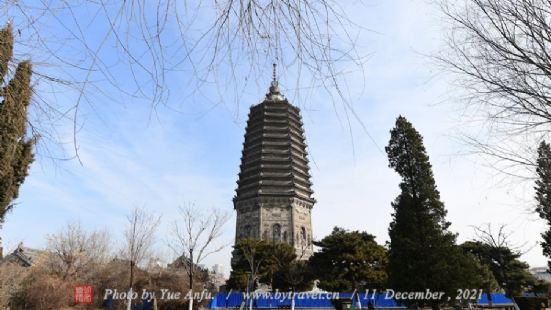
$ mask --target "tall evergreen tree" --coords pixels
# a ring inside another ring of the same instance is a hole
[[[9,82],[9,65],[12,60],[14,42],[11,24],[0,30],[0,75],[1,79],[0,95],[3,99],[0,103],[0,224],[4,221],[6,213],[12,209],[14,205],[13,201],[18,197],[19,189],[28,173],[29,167],[33,160],[33,139],[27,139],[27,110],[31,97],[32,90],[30,83],[32,70],[30,61],[24,61],[18,64],[14,74]]]
[[[476,270],[473,259],[464,255],[455,243],[456,236],[447,230],[451,223],[446,221],[446,210],[436,187],[431,165],[423,143],[422,137],[407,119],[400,116],[391,132],[391,138],[386,150],[389,160],[389,166],[394,169],[402,178],[400,185],[401,192],[392,204],[394,209],[393,218],[389,228],[390,243],[389,248],[389,284],[391,288],[401,291],[423,291],[427,289],[449,293],[451,298],[455,298],[456,288],[467,288],[469,277],[464,274],[467,270]],[[442,301],[431,301],[430,306],[437,308]],[[419,305],[424,305],[423,301],[417,301],[409,302]]]
[[[542,235],[543,240],[541,244],[543,249],[543,254],[550,259],[548,262],[548,269],[551,270],[551,149],[549,144],[544,141],[542,141],[539,146],[538,151],[537,167],[536,169],[537,177],[535,189],[535,196],[537,204],[536,211],[541,218],[545,220],[548,228]]]

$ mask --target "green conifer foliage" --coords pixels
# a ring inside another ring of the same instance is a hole
[[[447,213],[436,186],[430,162],[424,146],[422,137],[407,119],[400,116],[391,132],[391,139],[386,149],[390,165],[402,178],[400,185],[401,192],[392,204],[394,209],[393,218],[389,228],[390,243],[389,248],[389,286],[396,290],[410,292],[430,290],[446,292],[451,298],[455,298],[456,289],[472,283],[465,283],[468,278],[463,274],[469,270],[476,270],[473,260],[463,255],[455,242],[456,236],[447,230],[450,224],[445,218]],[[435,308],[444,301],[429,301],[415,300],[407,303],[421,305],[427,304]]]
[[[348,231],[342,228],[335,227],[330,235],[326,236],[321,240],[314,243],[320,249],[311,257],[309,262],[312,270],[312,276],[319,281],[320,288],[330,291],[347,291],[371,289],[382,289],[387,279],[386,267],[387,261],[387,252],[385,248],[377,243],[374,236],[366,232],[360,231]]]
[[[0,103],[0,224],[4,221],[5,215],[14,206],[13,202],[18,196],[20,187],[28,173],[29,167],[33,160],[33,148],[34,140],[26,137],[27,131],[27,110],[31,98],[32,90],[30,83],[32,72],[32,67],[30,61],[24,61],[19,63],[12,77],[8,82],[8,68],[13,55],[13,37],[11,25],[0,30],[0,73],[2,80],[1,95],[3,99]]]

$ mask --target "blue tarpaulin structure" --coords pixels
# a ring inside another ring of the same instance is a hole
[[[514,304],[512,299],[507,297],[504,293],[492,293],[491,295],[493,305],[510,305]],[[479,305],[489,305],[488,294],[482,294],[481,298],[477,301],[478,306]]]
[[[404,308],[406,307],[392,298],[387,298],[386,293],[380,292],[375,294],[357,293],[354,294],[350,292],[334,293],[302,292],[297,292],[292,295],[288,292],[280,292],[270,293],[266,292],[250,294],[248,299],[246,293],[238,292],[219,292],[211,301],[207,307],[211,309],[222,308],[239,308],[245,300],[247,309],[252,298],[253,308],[265,309],[276,308],[291,308],[291,296],[294,296],[295,304],[295,308],[307,309],[310,308],[321,308],[334,309],[333,299],[351,299],[356,308],[359,300],[362,309],[368,309],[370,304],[375,308]],[[494,305],[513,305],[513,300],[501,293],[492,293],[492,300]],[[487,294],[482,294],[481,298],[475,304],[482,305],[488,305],[488,298]]]
[[[230,293],[220,292],[212,299],[208,306],[210,309],[221,308],[239,308],[245,300],[247,307],[252,298],[253,308],[291,308],[291,296],[294,297],[296,308],[323,308],[334,309],[333,299],[352,299],[354,295],[350,292],[337,293],[297,292],[292,295],[288,292],[284,293],[266,293],[250,294],[248,299],[247,294],[240,292],[232,292]],[[358,297],[363,309],[367,309],[370,302],[377,308],[402,308],[402,306],[393,299],[387,299],[383,293],[372,295],[374,294],[356,293],[354,296],[354,301],[357,305]]]

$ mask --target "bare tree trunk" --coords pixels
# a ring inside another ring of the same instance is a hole
[[[193,291],[193,274],[194,276],[193,267],[194,269],[193,262],[193,252],[191,249],[189,252],[189,266],[188,270],[189,270],[188,274],[189,278],[189,288],[190,296],[188,310],[192,310],[193,308],[193,298],[194,300]]]
[[[127,310],[131,310],[132,302],[131,296],[132,294],[132,289],[130,288],[128,292],[127,301]]]
[[[292,289],[291,292],[291,310],[295,310],[295,302],[294,289]]]
[[[128,297],[127,295],[128,300],[127,305],[127,309],[130,310],[132,305],[132,297],[133,289],[134,273],[134,269],[135,263],[131,259],[130,264],[130,273],[129,286]]]
[[[130,275],[129,284],[129,288],[132,289],[134,280],[134,265],[135,267],[134,261],[131,260],[130,263]]]

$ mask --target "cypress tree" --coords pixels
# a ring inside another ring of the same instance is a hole
[[[0,225],[4,221],[6,213],[14,207],[14,201],[18,196],[20,187],[28,173],[29,167],[33,160],[33,155],[32,151],[34,140],[27,138],[27,111],[32,91],[30,83],[32,70],[30,61],[24,61],[18,64],[10,80],[8,74],[10,61],[12,61],[14,41],[11,24],[0,30],[0,75],[1,79],[0,95],[3,99],[0,103]]]
[[[543,253],[546,257],[551,258],[551,149],[549,144],[544,141],[542,141],[539,146],[538,151],[537,167],[536,169],[537,177],[535,189],[535,196],[537,204],[536,207],[536,211],[541,218],[545,220],[548,228],[542,235],[543,240],[541,244],[543,249]],[[548,263],[548,270],[551,270],[551,259]]]
[[[392,204],[394,209],[392,221],[389,228],[390,243],[389,248],[389,284],[391,288],[401,291],[424,291],[428,289],[447,293],[451,298],[455,298],[456,289],[464,285],[467,278],[461,271],[466,272],[465,264],[472,265],[472,261],[463,255],[460,250],[455,244],[456,236],[447,230],[450,225],[446,220],[446,210],[436,187],[431,165],[423,143],[422,137],[407,119],[400,116],[391,132],[391,138],[386,150],[389,160],[389,166],[395,170],[402,178],[400,185],[401,192]],[[438,308],[442,300],[426,302],[434,308]],[[426,303],[422,300],[408,301],[408,303],[422,306]]]

